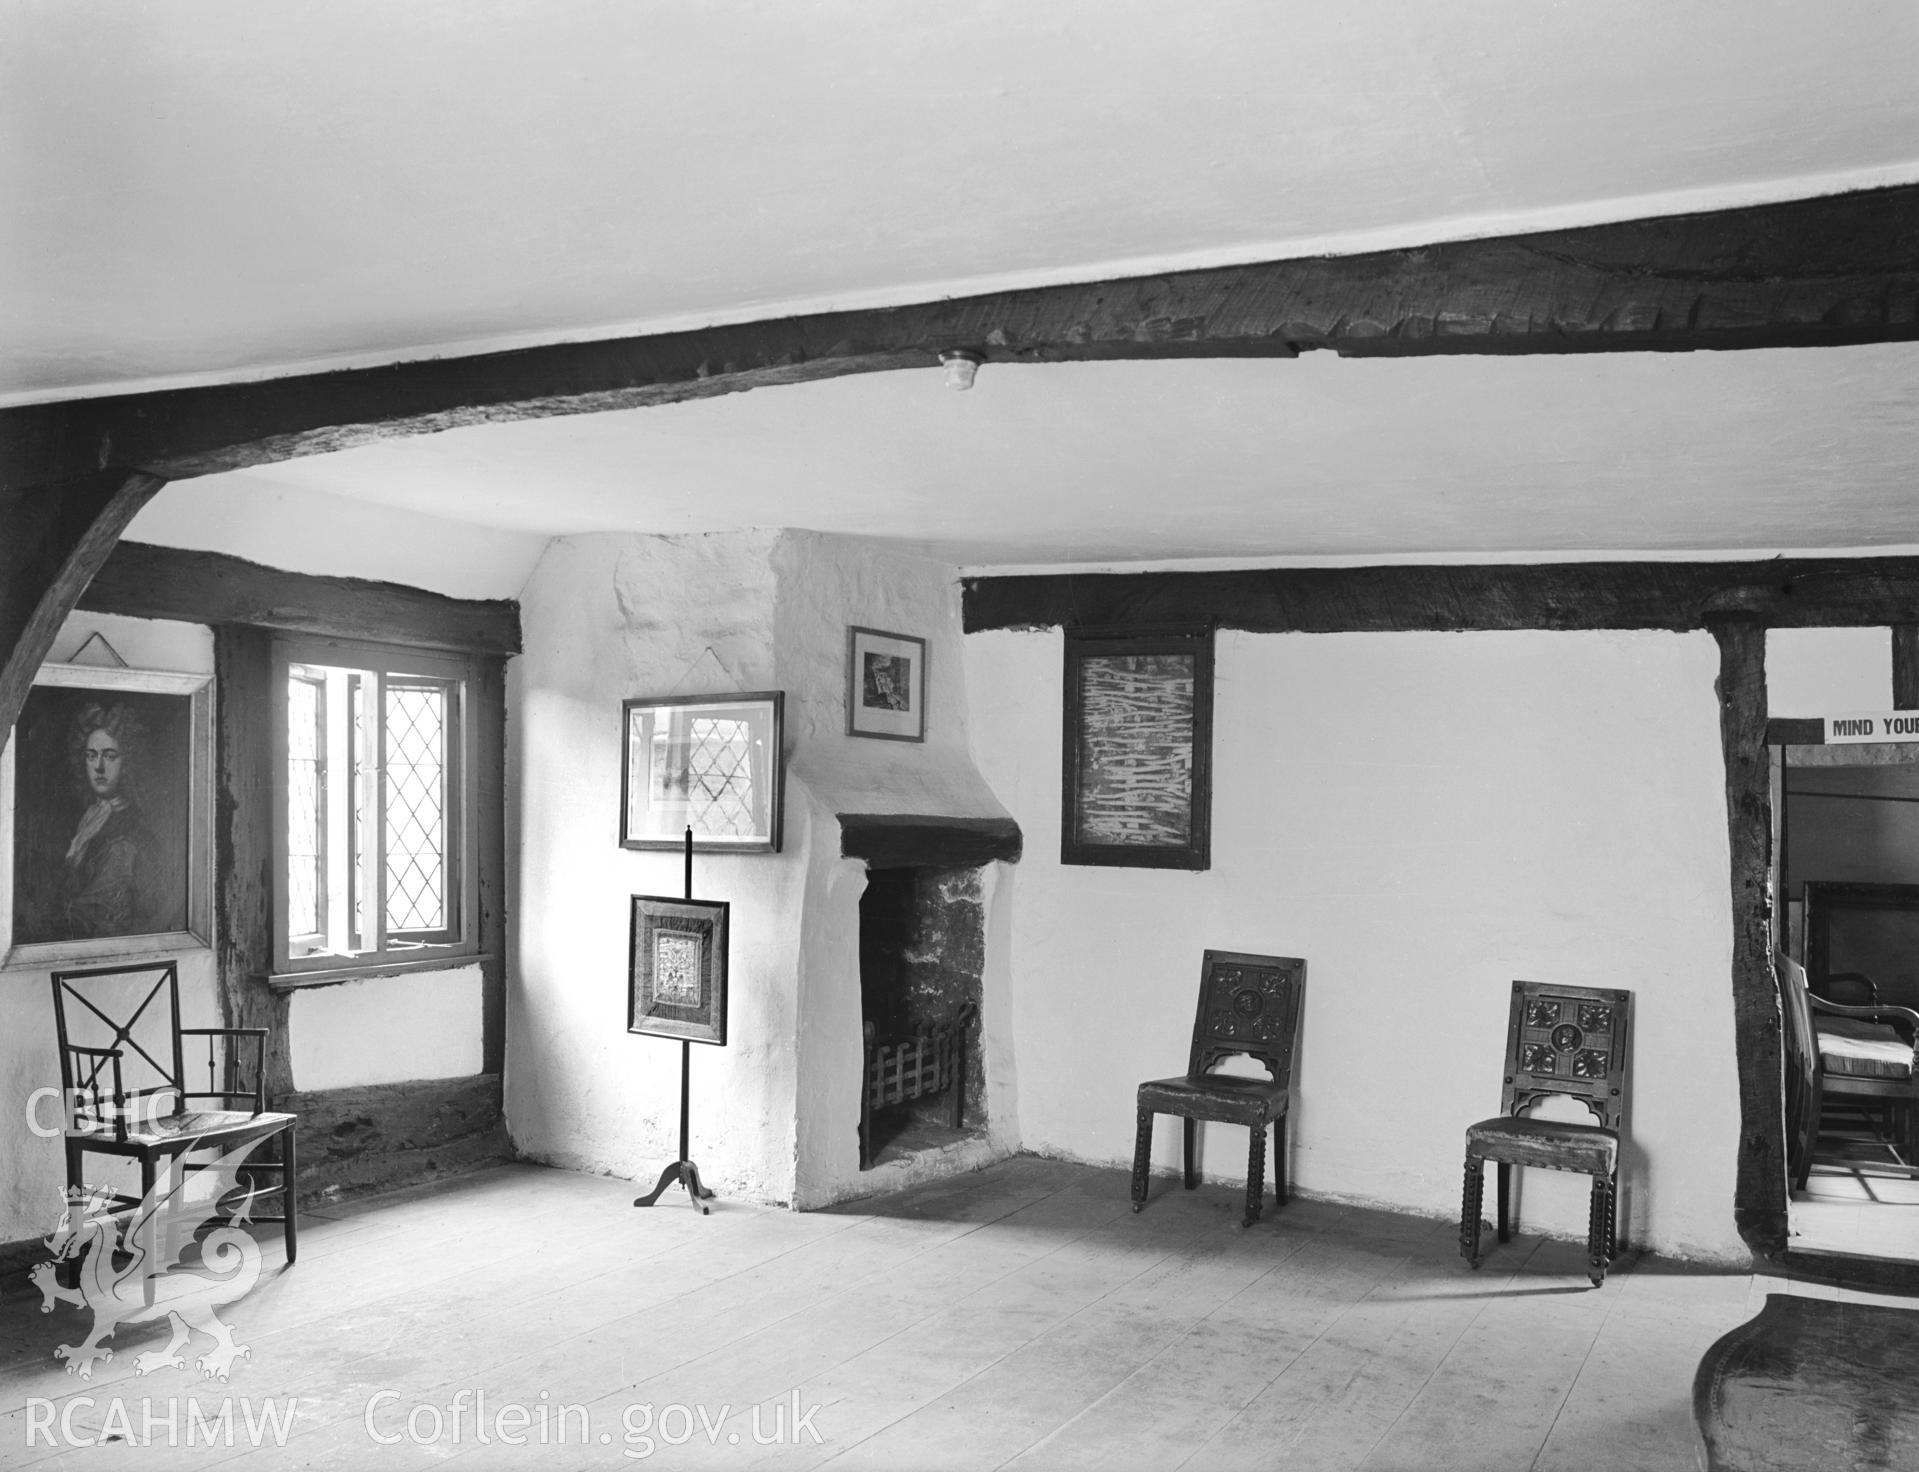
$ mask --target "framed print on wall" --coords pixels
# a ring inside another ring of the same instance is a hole
[[[734,695],[632,699],[624,702],[620,843],[628,849],[680,848],[687,828],[692,827],[696,850],[771,853],[780,851],[783,801],[783,692],[754,692]]]
[[[629,977],[629,1032],[680,1038],[719,1046],[726,1043],[728,902],[632,896]]]
[[[925,740],[926,644],[925,639],[855,626],[848,630],[847,729],[848,735],[919,742]]]
[[[47,664],[37,673],[0,770],[0,952],[10,965],[90,959],[206,943],[209,936],[212,678],[206,674]]]
[[[1151,632],[1068,631],[1065,642],[1062,863],[1206,870],[1210,862],[1210,751],[1212,720],[1213,639],[1210,629]]]

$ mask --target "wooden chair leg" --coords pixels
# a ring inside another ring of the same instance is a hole
[[[1607,1253],[1609,1202],[1610,1192],[1607,1178],[1596,1174],[1592,1183],[1589,1219],[1589,1277],[1594,1287],[1602,1286],[1609,1261]]]
[[[1249,1128],[1250,1145],[1246,1189],[1246,1208],[1242,1226],[1249,1227],[1258,1220],[1262,1212],[1265,1170],[1266,1126],[1262,1123]]]
[[[297,1214],[298,1167],[295,1126],[289,1125],[285,1131],[283,1150],[283,1189],[284,1241],[287,1267],[297,1262]]]
[[[154,1300],[154,1287],[159,1268],[158,1255],[163,1252],[167,1234],[167,1225],[161,1212],[156,1210],[144,1224],[145,1241],[140,1244],[128,1243],[129,1249],[142,1253],[140,1261],[144,1305],[151,1306]],[[141,1202],[153,1202],[156,1179],[155,1162],[149,1155],[140,1158]]]
[[[1497,1239],[1502,1245],[1510,1240],[1509,1211],[1511,1167],[1509,1163],[1502,1161],[1496,1165],[1497,1183],[1496,1195],[1497,1203]]]
[[[1469,1150],[1465,1158],[1464,1177],[1459,1239],[1461,1254],[1475,1270],[1480,1266],[1480,1222],[1483,1205],[1483,1161]]]
[[[1274,1173],[1276,1205],[1285,1205],[1288,1199],[1286,1154],[1288,1134],[1288,1116],[1282,1113],[1274,1123],[1275,1140],[1274,1153]]]
[[[81,1184],[83,1151],[79,1142],[69,1137],[64,1141],[66,1162],[67,1210],[73,1210],[74,1193]],[[78,1288],[80,1281],[81,1266],[78,1258],[64,1259],[56,1270],[56,1279],[64,1288]]]
[[[1143,1106],[1137,1109],[1136,1145],[1131,1184],[1132,1209],[1135,1213],[1142,1209],[1147,1197],[1148,1173],[1152,1140],[1154,1113]]]
[[[1199,1182],[1199,1177],[1196,1165],[1196,1150],[1197,1120],[1188,1117],[1182,1119],[1183,1131],[1183,1185],[1186,1190],[1195,1190]]]

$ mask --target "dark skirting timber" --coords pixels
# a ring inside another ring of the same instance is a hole
[[[1018,862],[1024,842],[1018,824],[1010,818],[970,818],[885,814],[843,814],[838,815],[842,837],[842,857],[864,859],[871,868],[913,867],[940,868],[978,867],[993,861]]]
[[[1879,626],[1919,620],[1919,557],[1868,557],[1679,562],[1574,562],[1515,565],[1421,565],[1136,573],[1002,575],[968,578],[962,586],[965,631],[1050,627],[1149,627],[1196,623],[1251,632],[1381,632],[1497,630],[1701,629],[1717,618],[1736,615],[1756,618],[1769,627]]]
[[[1919,186],[1908,185],[1770,205],[1334,257],[1314,257],[1000,292],[918,303],[222,385],[81,399],[0,410],[0,487],[36,486],[120,466],[178,479],[478,423],[637,407],[859,373],[936,365],[940,352],[967,348],[989,364],[1198,357],[1290,357],[1312,348],[1353,356],[1723,349],[1850,344],[1919,339]]]
[[[483,1074],[465,1077],[287,1093],[276,1106],[300,1115],[302,1197],[308,1199],[389,1189],[514,1158],[502,1123],[500,1075]]]

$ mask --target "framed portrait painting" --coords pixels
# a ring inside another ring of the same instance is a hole
[[[717,1045],[726,1044],[728,902],[632,896],[629,978],[629,1032],[658,1035]]]
[[[847,727],[848,735],[904,741],[925,741],[926,643],[924,639],[855,626],[848,630]]]
[[[1213,642],[1210,628],[1149,633],[1070,631],[1065,639],[1062,863],[1203,870],[1209,867]]]
[[[780,850],[783,800],[783,692],[754,692],[719,696],[637,698],[624,702],[620,842],[628,849],[679,848],[689,827],[697,850],[772,853]]]
[[[7,963],[57,962],[206,943],[208,937],[211,794],[211,675],[50,664],[42,667],[25,702],[0,773],[0,914]]]

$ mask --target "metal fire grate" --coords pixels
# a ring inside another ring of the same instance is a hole
[[[951,1091],[953,1128],[963,1126],[965,1083],[965,1030],[977,1016],[977,1005],[968,1002],[957,1009],[950,1020],[921,1030],[908,1039],[876,1042],[872,1023],[865,1024],[865,1061],[860,1133],[861,1169],[870,1168],[873,1154],[871,1119],[874,1111]]]

